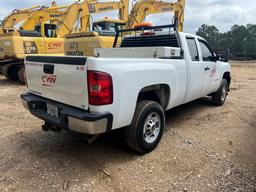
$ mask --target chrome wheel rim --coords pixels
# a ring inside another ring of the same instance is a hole
[[[221,100],[224,101],[226,97],[227,93],[226,88],[226,86],[223,86],[221,92]]]
[[[161,119],[159,114],[155,112],[153,112],[148,115],[145,121],[143,131],[143,136],[145,141],[150,144],[155,142],[159,135],[161,126]]]

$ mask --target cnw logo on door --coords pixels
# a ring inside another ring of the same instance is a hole
[[[43,75],[42,78],[42,86],[53,87],[55,85],[57,76],[55,75],[49,74],[45,74],[47,75]]]
[[[48,49],[57,49],[61,47],[62,47],[63,43],[61,42],[53,42],[48,44]]]

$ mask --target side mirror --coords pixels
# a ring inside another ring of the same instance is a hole
[[[213,57],[214,61],[216,61],[220,60],[220,56],[216,53],[214,51],[214,59]]]
[[[224,62],[229,62],[230,56],[230,50],[229,49],[227,50],[222,52],[221,57],[221,59],[220,60]]]

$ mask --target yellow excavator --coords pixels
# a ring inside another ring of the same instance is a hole
[[[82,21],[81,30],[83,32],[70,34],[65,36],[64,50],[66,55],[93,55],[93,49],[97,47],[106,47],[105,45],[113,44],[113,39],[115,35],[115,30],[123,26],[128,22],[129,12],[129,0],[123,0],[115,2],[102,2],[92,1],[88,2],[87,9],[83,9]],[[90,14],[97,13],[114,11],[118,10],[119,15],[119,19],[111,19],[106,17],[100,20],[94,22],[91,26],[91,31],[90,28]]]
[[[66,9],[69,7],[63,6],[60,7],[53,3],[51,7],[47,7],[43,6],[38,10],[32,13],[22,24],[19,29],[12,31],[8,33],[0,34],[0,59],[13,58],[18,58],[16,59],[24,58],[24,54],[29,51],[31,47],[27,48],[26,41],[30,40],[34,37],[45,37],[52,36],[54,31],[52,30],[61,22],[62,22],[66,15]]]
[[[15,26],[17,25],[28,18],[29,16],[40,8],[39,4],[38,6],[34,6],[29,8],[21,9],[17,9],[13,10],[11,14],[4,18],[4,20],[0,21],[0,34],[5,33],[7,33],[15,30]]]
[[[0,70],[2,74],[11,79],[18,79],[22,82],[24,82],[24,68],[23,61],[26,54],[59,54],[64,52],[63,38],[59,38],[59,34],[63,36],[67,34],[72,32],[72,28],[77,19],[79,14],[74,18],[76,14],[82,7],[81,3],[77,2],[69,6],[57,6],[54,2],[51,7],[47,7],[43,6],[37,11],[31,14],[20,27],[20,29],[13,32],[5,33],[0,35]]]
[[[174,22],[177,23],[177,27],[179,31],[183,31],[184,14],[185,4],[185,0],[177,0],[177,2],[165,2],[157,0],[141,0],[134,3],[128,18],[127,19],[127,15],[123,16],[124,20],[117,25],[114,21],[112,25],[110,19],[110,24],[106,23],[107,20],[103,20],[95,23],[92,26],[92,32],[86,32],[68,35],[65,39],[65,47],[64,47],[66,55],[83,55],[90,56],[94,55],[94,48],[112,48],[114,41],[115,31],[120,25],[124,28],[135,28],[136,24],[140,24],[144,21],[147,16],[151,14],[159,13],[174,12]],[[124,11],[128,8],[127,2],[124,3],[125,6]],[[123,14],[119,15],[122,16],[125,12],[125,14],[128,12],[122,11],[118,12]],[[116,22],[118,23],[118,19]]]

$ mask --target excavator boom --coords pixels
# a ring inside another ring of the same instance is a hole
[[[99,2],[91,1],[89,4],[89,12],[92,13],[108,12],[110,11],[119,10],[119,19],[127,22],[128,20],[128,14],[129,9],[128,8],[129,4],[129,0],[123,0],[119,2]]]
[[[15,25],[16,25],[21,22],[27,19],[33,12],[37,11],[40,7],[41,6],[34,6],[29,8],[23,9],[16,9],[2,21],[0,25],[0,34],[8,32],[8,30],[14,30]]]
[[[19,9],[15,9],[14,12],[26,12],[35,11],[33,10],[37,9],[41,7],[40,5],[37,5],[33,6],[29,8]]]
[[[78,30],[77,28],[79,27],[75,26],[76,22],[78,22],[78,19],[79,21],[82,14],[83,4],[78,1],[69,6],[63,19],[60,23],[58,28],[56,32],[58,38],[59,37],[63,37],[68,34],[72,33]]]
[[[117,10],[119,11],[119,20],[126,22],[128,21],[129,9],[129,0],[125,0],[109,2],[100,2],[93,0],[87,0],[89,1],[84,1],[83,6],[83,10],[81,20],[81,31],[84,32],[88,32],[90,27],[90,15],[94,13],[98,13],[109,12]]]
[[[31,14],[21,26],[20,28],[26,30],[34,30],[35,28],[35,26],[41,25],[41,23],[50,21],[48,22],[52,23],[57,24],[62,21],[66,14],[66,11],[67,7],[65,6],[66,7],[60,6],[62,7],[55,6],[53,7],[45,8],[41,8],[41,9]]]
[[[63,37],[66,35],[77,32],[88,32],[90,28],[90,15],[94,13],[111,12],[109,11],[119,10],[120,20],[121,18],[122,22],[128,22],[128,10],[129,0],[125,0],[110,2],[98,2],[94,0],[86,0],[82,2],[78,1],[74,3],[70,6],[69,7],[65,15],[56,32],[58,38],[59,37]],[[82,26],[78,26],[73,24],[79,23]]]
[[[177,2],[179,8],[177,8],[177,10],[175,12],[175,17],[177,20],[178,27],[178,31],[182,32],[183,30],[184,20],[184,16],[185,8],[186,0],[178,0],[178,4]]]

